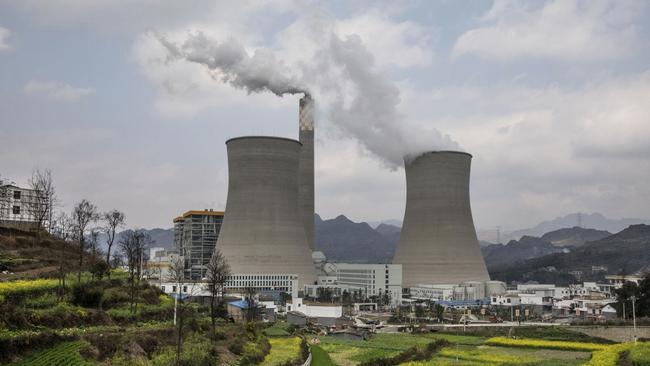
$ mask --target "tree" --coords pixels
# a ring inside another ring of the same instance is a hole
[[[0,222],[4,219],[5,215],[5,212],[8,211],[8,196],[7,189],[1,175],[0,176]]]
[[[52,208],[56,200],[55,192],[55,188],[50,170],[46,170],[42,171],[37,169],[33,172],[29,182],[30,187],[34,192],[33,196],[30,197],[27,204],[29,212],[37,223],[39,230],[44,227],[45,222],[48,222],[48,229],[51,225],[50,222],[52,218]]]
[[[102,219],[106,224],[104,230],[107,236],[107,240],[106,241],[107,245],[106,262],[111,264],[111,250],[114,243],[117,229],[121,227],[125,224],[125,214],[117,210],[113,209],[114,210],[106,212],[102,214]],[[110,278],[110,271],[109,276]]]
[[[68,270],[66,263],[66,248],[70,239],[74,237],[76,230],[74,222],[70,216],[63,212],[58,215],[53,226],[53,234],[60,239],[61,242],[59,254],[59,267],[58,271],[59,283],[59,295],[61,299],[65,294],[65,280]]]
[[[182,292],[181,291],[185,284],[185,270],[184,261],[181,257],[173,259],[169,271],[169,277],[171,281],[176,284],[176,290],[174,294],[175,300],[175,310],[174,316],[177,334],[176,335],[176,366],[180,365],[180,357],[183,339],[183,325],[184,313],[183,302],[181,296]]]
[[[622,303],[622,315],[623,319],[628,318],[627,313],[632,311],[632,307],[631,298],[634,297],[639,298],[639,289],[636,283],[628,281],[623,284],[621,288],[615,290],[618,301]]]
[[[90,230],[89,241],[90,246],[93,259],[94,260],[97,254],[98,247],[98,243],[99,231],[96,229],[98,228],[94,228]]]
[[[150,240],[149,236],[142,230],[129,230],[123,234],[120,240],[120,247],[124,256],[128,270],[130,309],[132,313],[135,313],[137,309],[137,293],[139,289],[142,276],[142,269],[144,265],[145,258],[144,253],[146,246],[149,244]]]
[[[650,273],[647,273],[644,277],[639,283],[638,288],[638,295],[637,300],[635,303],[637,314],[637,316],[641,316],[650,317]]]
[[[78,282],[80,282],[83,263],[83,258],[85,250],[85,233],[88,225],[98,219],[98,214],[96,206],[84,198],[83,200],[74,207],[72,216],[76,226],[79,243],[79,253]]]
[[[244,299],[247,305],[246,314],[246,322],[249,323],[255,321],[257,317],[257,303],[256,301],[257,289],[251,286],[244,289]]]
[[[223,302],[223,294],[225,286],[231,274],[230,267],[225,258],[219,250],[215,250],[209,262],[206,267],[206,276],[210,293],[210,313],[213,330],[214,331],[216,327],[216,320],[215,303],[219,293],[221,296],[219,303],[220,307]]]

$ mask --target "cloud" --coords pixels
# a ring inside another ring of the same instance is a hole
[[[623,58],[633,53],[640,44],[637,33],[637,27],[634,23],[645,5],[643,2],[631,1],[622,2],[605,0],[552,0],[544,3],[507,0],[497,0],[481,21],[483,25],[467,31],[460,36],[453,49],[453,56],[472,55],[501,62],[510,62],[518,59],[537,58],[564,61],[593,61]]]
[[[11,48],[11,46],[8,41],[8,39],[11,35],[11,31],[6,28],[2,27],[0,27],[0,52],[3,51],[7,50]]]
[[[23,93],[30,95],[41,95],[52,100],[71,103],[72,102],[76,102],[85,97],[94,94],[95,90],[92,88],[82,88],[74,87],[66,83],[59,81],[44,81],[32,80],[23,87]]]

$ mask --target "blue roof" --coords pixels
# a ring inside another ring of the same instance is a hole
[[[242,309],[247,309],[250,307],[248,301],[244,300],[236,300],[238,301],[233,301],[228,303],[228,304],[236,307]]]

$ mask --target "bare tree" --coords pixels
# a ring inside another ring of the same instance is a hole
[[[70,239],[73,238],[77,230],[71,217],[66,214],[67,213],[61,212],[54,221],[52,227],[53,234],[60,239],[59,264],[58,272],[59,282],[59,295],[61,299],[65,294],[65,281],[67,273],[66,257],[66,248]]]
[[[217,297],[220,293],[219,307],[223,302],[223,294],[225,286],[231,274],[230,267],[225,258],[219,250],[215,250],[207,266],[206,276],[210,293],[210,313],[213,330],[214,331],[216,327],[216,313],[215,305]]]
[[[0,223],[4,219],[6,214],[8,214],[9,213],[5,211],[8,211],[8,198],[7,189],[5,185],[6,184],[2,178],[2,175],[0,175]]]
[[[106,262],[111,264],[111,250],[115,240],[116,234],[117,229],[121,227],[125,224],[125,217],[124,213],[114,209],[113,211],[106,212],[101,216],[106,225],[104,229],[107,236],[107,245]],[[110,278],[110,272],[109,275]]]
[[[49,229],[51,218],[51,211],[56,199],[55,192],[55,188],[50,170],[46,170],[42,171],[36,168],[33,172],[29,182],[30,188],[34,191],[32,196],[28,199],[28,209],[31,215],[38,224],[38,229],[44,228],[47,221],[48,227]]]
[[[145,251],[146,247],[151,241],[150,237],[143,230],[129,230],[123,234],[120,240],[120,247],[125,258],[128,269],[129,292],[131,313],[135,313],[137,310],[137,295],[142,277],[144,264],[145,264]]]
[[[80,282],[83,263],[83,257],[85,250],[85,233],[88,225],[92,222],[96,221],[98,217],[97,207],[88,200],[84,199],[74,207],[72,216],[76,226],[79,245],[79,253],[78,282]]]
[[[94,260],[97,254],[99,233],[98,228],[92,228],[90,231],[89,237],[89,241],[91,252],[93,259]]]
[[[176,289],[173,295],[175,299],[174,320],[177,329],[176,341],[177,339],[176,350],[176,365],[180,365],[180,357],[183,339],[182,335],[184,314],[183,302],[181,298],[182,294],[182,289],[185,285],[185,271],[184,260],[180,257],[173,260],[168,271],[170,280],[175,283]]]
[[[244,299],[246,303],[247,307],[246,312],[246,321],[249,323],[255,321],[257,317],[257,310],[258,312],[256,297],[257,293],[257,289],[251,286],[244,288]]]

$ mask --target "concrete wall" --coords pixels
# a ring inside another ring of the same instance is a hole
[[[626,342],[633,341],[633,327],[615,326],[572,326],[568,329],[583,333],[590,336],[598,337],[607,339],[618,342]],[[637,338],[650,338],[650,326],[642,326],[637,328]]]
[[[468,281],[486,281],[490,279],[480,250],[471,213],[469,193],[471,155],[466,153],[437,151],[426,153],[412,160],[407,160],[405,166],[407,186],[407,196],[405,213],[400,241],[392,263],[403,264],[403,276],[404,288],[420,284],[450,284]]]
[[[243,137],[227,140],[229,176],[226,212],[217,243],[217,247],[227,259],[233,274],[298,274],[299,288],[304,284],[312,284],[317,280],[299,207],[298,179],[299,157],[301,145],[298,141],[288,139],[271,137]]]

